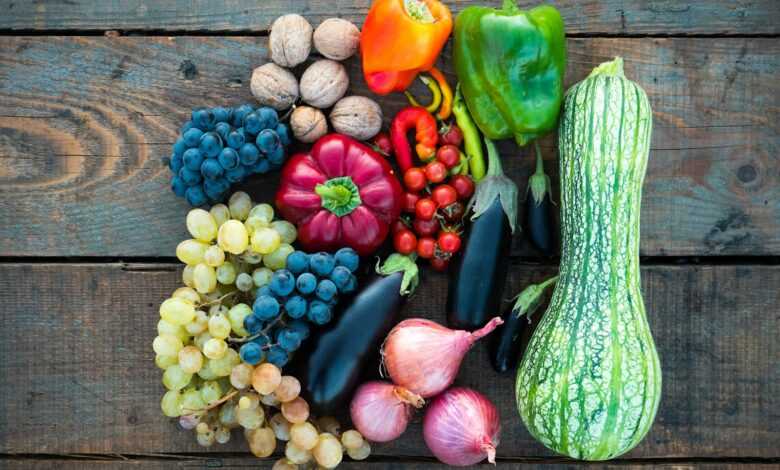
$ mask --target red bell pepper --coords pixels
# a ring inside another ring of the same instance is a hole
[[[416,132],[415,137],[417,143],[415,147],[419,157],[424,160],[432,158],[435,154],[438,141],[438,130],[436,120],[424,107],[407,107],[399,111],[391,125],[391,139],[398,164],[403,173],[413,166],[413,157],[411,147],[407,138],[407,132],[414,127]]]
[[[369,147],[349,137],[338,134],[330,134],[319,139],[308,153],[300,153],[293,156],[284,167],[275,200],[276,206],[284,218],[298,226],[298,239],[304,248],[310,251],[324,250],[331,251],[348,245],[364,256],[371,254],[382,244],[389,232],[389,226],[399,217],[402,189],[389,163]]]

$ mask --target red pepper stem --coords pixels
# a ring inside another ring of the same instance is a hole
[[[494,142],[485,136],[484,140],[488,151],[488,167],[487,176],[500,176],[504,175],[502,167],[501,160]]]
[[[322,207],[328,210],[337,216],[342,217],[350,213],[362,203],[358,189],[350,177],[345,176],[331,179],[322,184],[317,184],[314,192],[320,196]]]

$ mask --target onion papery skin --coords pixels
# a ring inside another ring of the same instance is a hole
[[[424,416],[423,425],[423,433],[426,444],[437,459],[446,464],[456,466],[464,466],[473,465],[487,458],[489,462],[495,464],[495,450],[500,440],[500,419],[496,407],[483,394],[464,387],[453,387],[434,399]]]
[[[499,317],[495,317],[482,328],[473,332],[462,330],[453,330],[430,320],[415,318],[404,320],[394,327],[386,338],[382,352],[384,364],[390,377],[395,384],[403,387],[424,398],[432,397],[442,392],[454,382],[465,353],[469,350],[478,339],[488,334],[504,321]]]
[[[351,419],[356,429],[367,439],[374,442],[388,442],[396,439],[405,431],[412,414],[414,407],[420,407],[425,403],[421,398],[405,390],[390,383],[381,381],[371,381],[363,384],[357,389],[350,405],[350,411]]]

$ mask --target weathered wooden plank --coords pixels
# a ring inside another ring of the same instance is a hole
[[[74,30],[193,31],[266,31],[276,17],[286,13],[300,13],[316,24],[329,17],[340,16],[362,25],[371,0],[239,0],[227,2],[168,0],[161,1],[137,0],[114,2],[87,0],[28,2],[16,0],[0,0],[0,10],[5,14],[0,20],[0,29],[16,29],[53,31]],[[780,13],[780,6],[772,0],[753,0],[749,2],[734,2],[719,0],[705,2],[664,0],[651,2],[636,0],[557,0],[554,4],[560,9],[570,34],[606,34],[610,35],[631,34],[777,34],[780,30],[774,20]],[[500,4],[499,0],[457,0],[446,2],[455,13],[470,5]],[[540,3],[536,1],[522,0],[517,3],[524,8]]]
[[[158,400],[164,391],[151,352],[159,303],[179,284],[176,265],[4,264],[0,266],[0,316],[7,333],[0,345],[0,453],[95,454],[142,454],[199,452],[193,437],[160,414]],[[775,307],[780,301],[780,266],[651,266],[643,269],[643,287],[648,313],[664,371],[663,397],[655,424],[646,439],[624,458],[779,457],[780,428],[776,412],[780,395],[780,347],[776,339],[780,323]],[[550,457],[550,453],[530,437],[516,413],[513,394],[513,377],[499,377],[489,368],[484,344],[480,344],[466,357],[458,382],[484,392],[497,404],[502,418],[503,436],[497,455],[506,458]],[[443,321],[447,278],[426,270],[419,290],[404,310],[404,316],[423,316]],[[430,456],[422,441],[419,414],[399,441],[375,448],[377,457]],[[551,269],[520,263],[512,268],[507,296],[551,274]],[[227,452],[246,451],[238,434],[232,443],[212,450]]]
[[[133,458],[109,460],[97,459],[88,459],[58,460],[54,459],[40,460],[30,459],[1,461],[7,470],[46,470],[54,468],[61,470],[90,470],[94,469],[127,470],[135,469],[156,470],[203,468],[242,469],[249,467],[255,469],[269,469],[273,466],[274,458],[259,460],[251,456],[241,457],[212,457],[205,454],[201,456],[174,457],[157,459],[151,458],[139,459]],[[676,461],[668,463],[653,461],[646,463],[640,460],[631,462],[589,463],[587,468],[609,470],[643,470],[649,467],[672,470],[692,469],[709,470],[759,470],[772,468],[773,462],[762,464],[717,462]],[[370,469],[393,470],[440,470],[453,468],[439,463],[402,460],[385,461],[371,459],[366,461],[358,462],[345,460],[337,468],[344,470],[359,470]],[[508,462],[499,460],[496,466],[488,467],[503,470],[526,468],[543,468],[547,470],[565,470],[582,467],[581,463],[543,459],[518,462]],[[464,467],[459,467],[467,470],[487,468],[486,464]]]
[[[182,222],[188,206],[168,190],[169,173],[161,161],[169,153],[179,126],[195,106],[251,102],[247,81],[252,68],[265,60],[265,38],[105,38],[83,37],[54,38],[0,37],[0,194],[5,202],[0,209],[0,256],[170,256],[185,233]],[[625,56],[627,72],[647,89],[655,112],[655,125],[643,207],[642,255],[770,255],[780,253],[780,105],[780,83],[775,78],[780,65],[780,43],[771,39],[644,39],[570,39],[568,84],[583,78],[594,65],[615,55]],[[507,141],[501,146],[508,174],[524,189],[533,158]],[[259,199],[273,194],[274,175],[247,185]],[[349,61],[353,93],[367,94],[358,62]],[[403,104],[403,97],[398,94],[381,99],[388,120]],[[542,141],[548,160],[554,160],[554,138]],[[556,181],[556,164],[548,161],[549,172]],[[448,49],[443,58],[445,69],[451,70]],[[528,249],[518,242],[518,253],[529,254]]]

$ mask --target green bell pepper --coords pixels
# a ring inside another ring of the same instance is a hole
[[[521,147],[555,127],[563,96],[563,81],[566,64],[566,51],[564,25],[559,12],[553,6],[543,5],[524,12],[511,0],[505,0],[501,10],[487,7],[473,6],[465,8],[457,17],[454,30],[454,63],[462,92],[470,113],[484,135],[493,140],[513,137]]]

